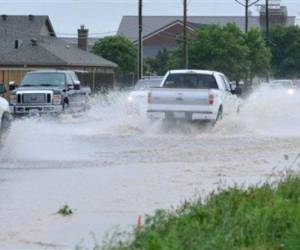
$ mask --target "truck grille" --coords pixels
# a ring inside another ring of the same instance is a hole
[[[18,102],[26,104],[40,104],[51,103],[51,96],[50,94],[40,93],[23,93],[25,94],[20,94],[20,98],[18,94],[18,96],[17,101],[18,99]]]

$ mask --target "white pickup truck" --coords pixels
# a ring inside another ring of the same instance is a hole
[[[147,114],[150,119],[174,119],[197,120],[210,121],[214,123],[227,114],[239,111],[239,100],[236,95],[241,93],[239,89],[233,89],[229,81],[225,75],[221,73],[213,71],[197,70],[173,70],[166,73],[164,78],[160,87],[151,89],[148,94],[148,103]]]

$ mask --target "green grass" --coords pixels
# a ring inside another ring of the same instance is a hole
[[[171,250],[179,250],[202,249],[208,250],[223,249],[237,249],[248,250],[256,249],[260,250],[271,249],[300,249],[300,177],[290,175],[276,185],[266,184],[260,187],[251,187],[246,190],[242,190],[236,187],[221,191],[217,194],[212,193],[205,202],[199,201],[191,202],[187,202],[177,209],[172,211],[160,210],[156,212],[154,216],[148,216],[142,228],[135,230],[131,239],[126,241],[113,239],[102,248],[107,249],[120,249]]]

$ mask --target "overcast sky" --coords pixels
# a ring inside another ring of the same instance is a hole
[[[117,31],[120,22],[123,15],[137,15],[137,4],[138,0],[0,0],[2,14],[12,15],[15,14],[22,14],[49,15],[53,24],[55,30],[59,36],[75,36],[77,28],[82,24],[86,25],[89,28],[91,36],[102,36],[108,34],[112,34]],[[234,0],[188,0],[189,4],[189,15],[243,15],[244,11],[242,7],[237,4]],[[143,0],[144,4],[144,15],[182,15],[182,4],[183,0]],[[282,4],[288,6],[289,15],[297,15],[300,11],[300,0],[281,0]],[[253,15],[257,14],[257,7],[252,7]],[[260,3],[264,3],[264,0],[260,0]]]

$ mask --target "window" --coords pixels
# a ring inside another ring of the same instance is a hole
[[[66,74],[67,84],[69,85],[73,85],[73,81],[70,75],[68,74]]]
[[[162,79],[158,78],[160,79],[150,79],[146,80],[146,79],[139,80],[135,86],[135,90],[149,90],[150,88],[159,87],[162,81]]]
[[[199,89],[218,89],[218,86],[214,76],[212,75],[205,74],[185,73],[176,73],[172,74],[169,74],[167,78],[164,83],[163,87],[168,88],[180,88]]]
[[[23,86],[64,86],[65,82],[65,74],[61,73],[50,73],[47,72],[43,73],[28,73],[24,78],[21,84]]]
[[[227,78],[223,75],[220,76],[225,86],[226,91],[229,91],[230,93],[231,89],[230,84]]]

